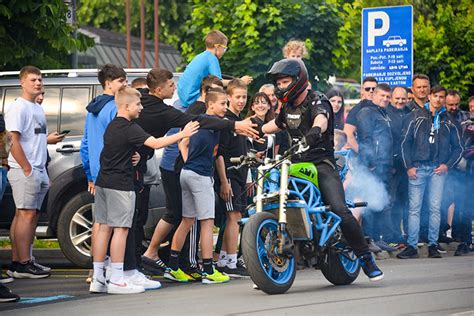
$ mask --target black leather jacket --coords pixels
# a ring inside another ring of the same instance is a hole
[[[422,164],[431,163],[437,166],[441,164],[446,164],[450,169],[458,163],[462,156],[463,150],[461,136],[461,132],[452,121],[448,113],[444,112],[439,115],[440,127],[432,132],[433,118],[430,112],[424,108],[420,108],[411,112],[407,117],[404,123],[404,135],[402,139],[402,157],[405,168],[417,167]],[[434,138],[434,142],[430,144],[430,135]]]
[[[371,102],[358,112],[357,116],[358,126],[357,132],[359,147],[359,160],[370,168],[378,166],[393,166],[393,140],[390,119],[385,110]]]

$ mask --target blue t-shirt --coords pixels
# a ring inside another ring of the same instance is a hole
[[[184,169],[193,171],[200,175],[212,177],[214,174],[214,164],[218,150],[220,135],[219,131],[204,129],[199,129],[199,131],[190,138],[188,153],[188,158],[183,167]]]
[[[200,94],[200,87],[202,79],[210,74],[216,76],[222,80],[222,76],[218,58],[213,54],[206,50],[194,58],[186,68],[179,80],[177,89],[179,98],[182,106],[186,108],[198,99]]]

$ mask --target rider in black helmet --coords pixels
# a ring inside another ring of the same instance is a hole
[[[300,59],[284,59],[275,63],[267,74],[267,78],[271,79],[276,88],[276,94],[283,104],[279,115],[273,120],[262,126],[262,132],[266,134],[272,134],[282,130],[287,130],[293,141],[298,141],[304,137],[310,149],[292,162],[311,162],[315,164],[318,170],[319,187],[324,203],[331,206],[334,213],[341,217],[342,221],[341,227],[344,235],[357,256],[359,257],[362,268],[371,281],[377,281],[383,279],[383,273],[377,266],[370,252],[360,226],[346,205],[344,190],[337,169],[334,156],[334,130],[333,123],[334,117],[331,105],[324,95],[318,95],[308,90],[308,77],[306,67]]]

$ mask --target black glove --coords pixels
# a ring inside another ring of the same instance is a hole
[[[264,134],[262,130],[264,123],[265,122],[257,117],[252,117],[251,120],[252,123],[257,124],[256,130],[259,132],[259,138],[261,138],[265,135]]]
[[[319,140],[320,140],[321,136],[321,128],[317,126],[313,127],[312,127],[306,135],[305,137],[306,139],[306,143],[311,147],[316,147]]]

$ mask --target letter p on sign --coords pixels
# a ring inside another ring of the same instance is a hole
[[[390,19],[387,13],[382,11],[377,11],[373,12],[368,12],[368,30],[367,28],[368,35],[368,46],[375,46],[375,37],[385,35],[389,30],[390,23]],[[381,26],[376,29],[376,21],[381,19]]]

